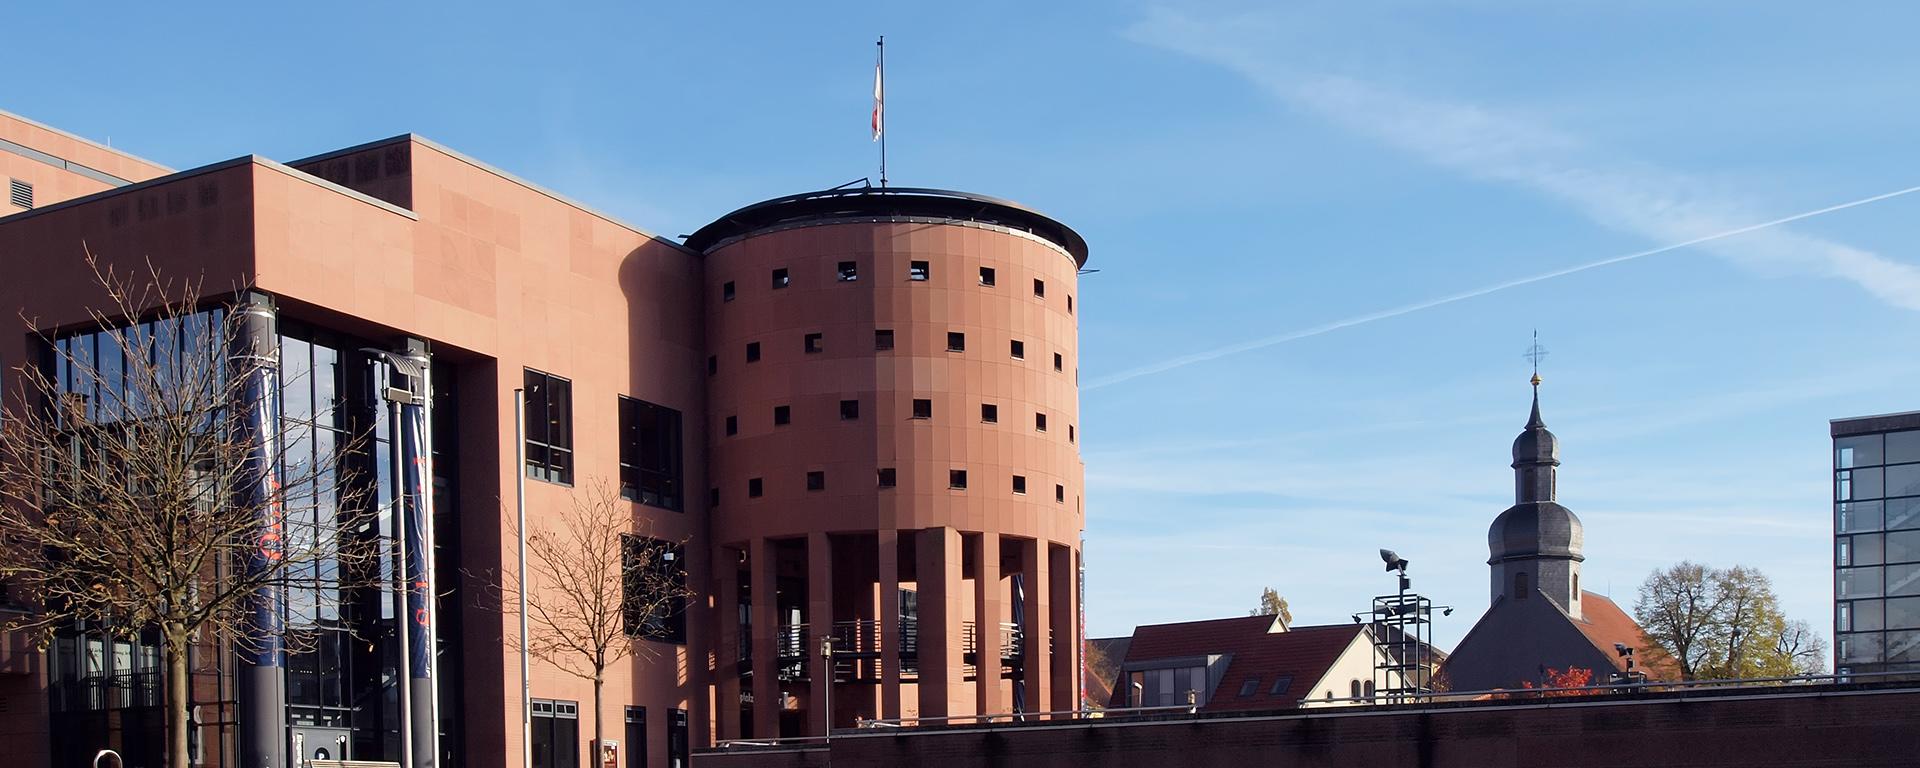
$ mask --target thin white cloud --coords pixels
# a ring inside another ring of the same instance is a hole
[[[1161,8],[1127,30],[1129,38],[1224,67],[1254,83],[1276,99],[1435,164],[1474,178],[1520,186],[1566,203],[1599,224],[1672,244],[1512,280],[1296,331],[1189,354],[1092,380],[1083,389],[1095,389],[1148,375],[1444,305],[1621,262],[1700,245],[1740,265],[1774,273],[1819,275],[1847,280],[1891,306],[1920,311],[1920,268],[1848,245],[1779,229],[1784,224],[1919,191],[1913,187],[1762,222],[1747,206],[1722,197],[1694,178],[1648,165],[1605,156],[1577,137],[1519,116],[1477,106],[1415,97],[1345,76],[1298,72],[1262,54],[1273,47],[1236,44],[1247,19],[1213,25]]]

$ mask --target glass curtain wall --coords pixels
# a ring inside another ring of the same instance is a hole
[[[1920,429],[1836,438],[1834,442],[1836,668],[1838,672],[1920,671]]]

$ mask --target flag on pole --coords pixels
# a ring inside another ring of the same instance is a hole
[[[883,112],[884,92],[883,65],[877,61],[876,65],[873,96],[873,103],[871,119],[872,141],[878,141],[882,138],[884,118]]]

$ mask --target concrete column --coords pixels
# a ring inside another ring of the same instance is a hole
[[[1025,640],[1025,658],[1024,677],[1028,712],[1052,711],[1052,669],[1048,638],[1052,622],[1049,589],[1051,584],[1049,556],[1046,541],[1026,540],[1021,543],[1022,567],[1026,589],[1024,611],[1028,624]]]
[[[973,544],[978,565],[975,583],[975,613],[979,635],[977,659],[976,712],[984,715],[1008,712],[1007,694],[1002,676],[1000,624],[1007,620],[1006,594],[1000,571],[1000,538],[997,532],[987,531],[974,538]]]
[[[739,564],[737,551],[722,547],[716,549],[713,579],[716,591],[716,611],[718,626],[715,635],[715,662],[714,677],[716,690],[715,717],[718,724],[715,731],[719,739],[740,739],[740,695],[739,660],[743,642],[750,645],[752,639],[741,636],[738,608]]]
[[[822,532],[814,532],[808,538],[808,632],[806,652],[810,683],[809,722],[811,726],[805,735],[826,735],[830,727],[830,699],[833,687],[831,665],[821,658],[819,651],[823,639],[831,637],[833,624],[833,565],[830,536]]]
[[[879,530],[877,534],[877,592],[878,614],[876,618],[881,645],[879,700],[878,712],[881,719],[895,719],[901,717],[901,690],[900,657],[901,644],[900,621],[898,532],[894,530]]]
[[[769,539],[754,537],[750,544],[750,567],[752,680],[753,703],[752,710],[754,739],[774,738],[779,735],[780,708],[776,653],[774,640],[777,622],[777,577],[776,550]]]
[[[961,624],[963,613],[961,540],[958,530],[946,527],[923,529],[918,533],[917,550],[919,688],[921,717],[938,717],[965,713],[971,707],[961,682],[962,654]]]
[[[1075,608],[1077,595],[1074,551],[1068,546],[1050,545],[1049,584],[1046,596],[1049,606],[1049,620],[1054,632],[1052,663],[1052,704],[1047,708],[1054,711],[1077,710],[1079,644]]]

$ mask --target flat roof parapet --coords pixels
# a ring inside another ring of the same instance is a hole
[[[761,231],[839,219],[928,218],[970,221],[1026,232],[1060,247],[1072,257],[1078,266],[1084,266],[1088,255],[1087,243],[1077,232],[1056,220],[1023,205],[982,195],[940,189],[895,187],[858,187],[802,193],[755,203],[720,217],[687,237],[686,246],[705,253],[727,242]]]

